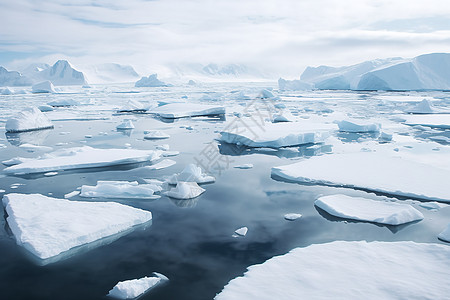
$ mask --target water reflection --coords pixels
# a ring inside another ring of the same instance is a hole
[[[186,199],[182,200],[169,197],[168,197],[173,204],[180,208],[193,208],[197,206],[200,197],[198,197],[191,199]]]
[[[23,144],[43,145],[46,139],[50,133],[52,129],[47,129],[43,130],[39,130],[26,132],[16,133],[5,133],[5,135],[9,143],[14,146],[19,146]]]

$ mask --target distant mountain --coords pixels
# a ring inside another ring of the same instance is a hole
[[[373,60],[350,66],[336,68],[327,66],[311,67],[307,67],[300,78],[303,81],[313,84],[316,89],[334,89],[367,90],[450,90],[450,54],[446,53],[434,53],[422,55],[411,59],[394,58]]]
[[[3,67],[0,66],[0,86],[27,86],[32,84],[32,80],[29,78],[16,71],[9,71]]]
[[[133,67],[128,65],[122,65],[114,63],[105,63],[103,64],[99,64],[82,67],[83,72],[86,76],[90,83],[114,83],[135,82],[139,78],[139,74],[135,71]]]
[[[86,78],[83,73],[74,69],[68,61],[64,60],[59,60],[52,66],[44,64],[33,64],[29,66],[25,69],[23,71],[25,75],[32,79],[33,83],[44,81],[51,81],[55,85],[82,85],[87,84]]]

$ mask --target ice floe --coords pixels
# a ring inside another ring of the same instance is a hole
[[[135,83],[135,87],[165,87],[172,86],[163,82],[157,78],[157,74],[152,74],[147,77],[143,77]]]
[[[99,149],[85,146],[58,150],[44,155],[36,159],[28,159],[18,164],[5,168],[4,172],[8,174],[22,174],[41,173],[53,171],[64,170],[101,167],[151,161],[159,159],[162,153],[158,150],[154,151],[150,150],[120,149]]]
[[[173,188],[168,191],[164,192],[164,195],[174,198],[179,199],[191,199],[197,197],[206,191],[195,182],[178,182],[175,188]]]
[[[51,81],[43,81],[43,82],[37,83],[32,86],[32,93],[56,93],[56,91]]]
[[[337,194],[333,195],[323,196],[317,199],[314,204],[321,209],[334,216],[354,220],[371,222],[389,225],[398,225],[420,220],[424,218],[421,212],[410,205],[392,202],[371,200],[371,199],[360,197],[352,197],[341,194]]]
[[[82,185],[81,190],[80,197],[99,198],[122,198],[145,199],[157,199],[161,197],[153,193],[162,191],[159,186],[152,184],[140,184],[136,181],[128,182],[130,181],[98,181],[96,186]]]
[[[379,123],[375,123],[369,122],[365,120],[352,119],[350,120],[344,120],[340,121],[337,123],[340,131],[357,133],[368,132],[379,132],[381,128],[381,124]]]
[[[331,243],[312,245],[305,248],[297,248],[284,255],[271,258],[262,264],[250,266],[244,276],[232,279],[214,299],[218,300],[244,299],[248,300],[283,299],[444,299],[450,292],[448,281],[450,274],[450,248],[445,245],[408,242],[353,242],[337,241]]]
[[[188,117],[209,116],[216,116],[225,114],[225,106],[217,106],[200,104],[188,103],[171,103],[149,110],[149,112],[157,115],[163,118],[173,119],[180,118]]]
[[[116,129],[121,130],[134,129],[135,127],[131,119],[124,119],[122,123],[116,126]]]
[[[167,281],[168,279],[165,275],[158,273],[154,272],[151,277],[144,277],[139,279],[135,279],[118,282],[109,292],[108,296],[119,299],[133,299],[139,297],[164,281]]]
[[[56,256],[75,247],[87,244],[129,229],[136,225],[148,222],[153,218],[151,212],[112,202],[84,202],[53,198],[37,194],[8,194],[3,197],[3,204],[8,215],[7,222],[18,244],[22,246],[39,258],[46,259]]]
[[[38,106],[38,109],[42,112],[47,112],[52,111],[55,109],[52,106],[48,105],[44,105],[46,104]]]
[[[449,224],[446,229],[441,232],[438,236],[438,238],[442,240],[442,241],[449,242],[450,242],[450,224]]]
[[[7,120],[5,126],[6,132],[23,132],[37,130],[53,128],[54,126],[50,121],[38,108],[34,107],[30,107],[20,112],[15,116]]]
[[[171,184],[175,184],[179,182],[195,182],[199,184],[207,183],[211,183],[215,181],[214,177],[203,173],[202,169],[196,165],[194,164],[189,164],[179,173],[171,176],[166,180]]]
[[[330,124],[317,124],[309,122],[290,122],[288,123],[266,123],[259,126],[243,126],[227,128],[220,132],[220,141],[233,144],[244,145],[250,147],[264,147],[277,148],[312,143],[320,143],[325,141],[330,136],[330,132],[335,128]]]
[[[272,168],[272,177],[279,178],[289,181],[301,183],[307,183],[349,187],[408,197],[412,197],[446,202],[450,202],[450,186],[448,182],[448,170],[404,159],[371,152],[355,153],[326,155],[314,157],[289,165]]]
[[[236,229],[234,233],[238,236],[245,236],[247,234],[248,230],[248,228],[246,227],[242,227],[237,229]]]
[[[159,139],[166,139],[170,137],[171,136],[163,131],[157,130],[146,130],[148,131],[144,131],[144,139],[150,139],[148,140]]]

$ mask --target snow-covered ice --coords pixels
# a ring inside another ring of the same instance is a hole
[[[416,114],[427,114],[446,113],[450,113],[450,110],[447,110],[437,109],[433,106],[432,102],[428,99],[423,99],[423,100],[410,109],[406,110],[407,113]]]
[[[118,282],[109,292],[108,296],[119,299],[133,299],[138,297],[142,295],[162,282],[169,280],[166,276],[159,273],[154,272],[151,277],[144,277],[139,279],[135,279]]]
[[[8,174],[24,174],[39,173],[62,170],[89,168],[101,167],[151,161],[159,159],[162,151],[126,149],[99,149],[86,146],[58,150],[44,155],[36,159],[28,159],[18,164],[5,168],[4,172]]]
[[[381,124],[379,123],[373,123],[366,120],[350,119],[348,120],[344,120],[340,121],[337,123],[340,131],[357,133],[370,132],[379,132],[381,128]]]
[[[389,225],[398,225],[420,220],[424,218],[423,214],[409,204],[404,204],[392,202],[371,200],[371,199],[360,197],[352,197],[341,194],[336,194],[334,195],[322,196],[317,199],[314,204],[328,213],[334,216],[354,220],[371,222]]]
[[[188,117],[209,116],[216,116],[225,114],[225,106],[218,106],[201,104],[187,103],[171,103],[149,110],[149,112],[157,115],[163,118],[173,119],[180,118]]]
[[[199,184],[207,183],[211,183],[215,181],[215,177],[205,174],[200,167],[194,164],[188,164],[182,171],[182,172],[175,174],[169,177],[167,180],[170,184],[175,184],[179,182],[195,182]]]
[[[54,126],[50,121],[38,108],[34,107],[30,107],[20,112],[15,116],[7,120],[5,126],[6,132],[21,132],[53,128]]]
[[[8,71],[8,70],[1,66],[0,67],[0,86],[27,86],[32,84],[32,83],[31,79],[25,76],[16,71]]]
[[[81,189],[80,197],[99,198],[122,198],[145,199],[157,199],[161,197],[153,193],[161,191],[160,187],[153,184],[140,184],[136,181],[128,182],[130,181],[98,181],[96,186],[83,185]]]
[[[147,77],[143,77],[135,83],[135,87],[166,87],[170,86],[170,85],[163,82],[157,78],[157,74],[152,74]]]
[[[439,232],[438,238],[446,242],[450,242],[450,224],[448,224],[446,229],[444,229],[440,234]]]
[[[307,183],[356,188],[402,196],[419,198],[446,202],[450,202],[450,186],[448,182],[449,171],[440,168],[404,159],[371,152],[337,154],[318,156],[289,165],[272,168],[272,176],[279,177],[285,180],[301,183]]]
[[[175,188],[173,188],[168,191],[164,192],[165,195],[173,198],[180,199],[191,199],[197,197],[206,191],[195,182],[178,182]]]
[[[450,249],[447,245],[417,243],[413,242],[355,242],[338,241],[330,243],[313,245],[303,248],[297,248],[284,255],[274,257],[261,264],[248,267],[248,271],[243,276],[232,279],[214,299],[218,300],[234,300],[243,299],[247,300],[296,299],[444,299],[450,292],[448,281],[450,274]]]
[[[166,139],[170,137],[171,136],[163,131],[159,130],[149,130],[144,132],[144,139],[150,139],[148,140],[159,139]]]
[[[112,202],[84,202],[53,198],[37,194],[8,194],[3,197],[3,204],[8,215],[7,222],[18,244],[22,246],[41,259],[46,259],[60,254],[75,247],[87,244],[103,238],[126,230],[136,225],[148,222],[153,218],[151,212]]]
[[[122,123],[116,126],[116,129],[121,130],[134,129],[135,127],[131,119],[124,119]]]
[[[43,82],[37,83],[32,86],[32,93],[56,93],[55,89],[51,81],[43,81]]]
[[[289,213],[284,215],[284,219],[288,220],[289,221],[294,221],[302,217],[302,215],[297,213]]]

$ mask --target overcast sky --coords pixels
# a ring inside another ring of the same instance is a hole
[[[281,75],[298,77],[307,65],[347,65],[370,59],[398,56],[409,57],[432,52],[450,52],[450,5],[445,0],[348,0],[344,1],[316,0],[163,0],[92,1],[84,0],[59,1],[55,0],[0,0],[0,64],[12,69],[31,62],[44,62],[52,64],[58,59],[65,58],[75,65],[82,64],[113,62],[133,65],[139,72],[150,72],[157,66],[190,62],[201,63],[242,63],[276,72]]]

